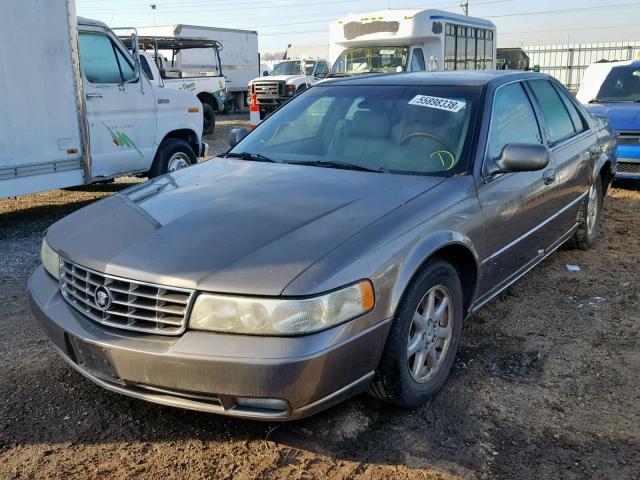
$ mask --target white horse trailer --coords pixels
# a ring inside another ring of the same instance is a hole
[[[332,64],[332,76],[349,75],[368,73],[388,73],[408,71],[427,71],[485,69],[496,69],[496,26],[488,20],[438,10],[428,9],[424,10],[385,10],[362,14],[353,14],[330,23],[330,60]]]

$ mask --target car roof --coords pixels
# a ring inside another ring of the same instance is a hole
[[[547,74],[510,70],[466,70],[464,71],[423,72],[361,75],[357,76],[332,78],[321,83],[321,85],[329,84],[334,85],[365,85],[369,86],[376,85],[447,85],[470,86],[497,85],[518,80],[550,78]]]

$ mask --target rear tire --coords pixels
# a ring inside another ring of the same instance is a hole
[[[600,219],[603,202],[602,187],[602,179],[599,175],[590,187],[586,202],[581,207],[579,214],[579,226],[569,243],[571,247],[586,250],[594,246],[598,239],[600,234]]]
[[[403,407],[414,407],[421,404],[440,389],[452,368],[460,340],[463,320],[463,297],[461,283],[455,268],[445,260],[433,259],[423,268],[409,286],[398,306],[376,374],[368,393],[381,400]]]
[[[202,103],[203,113],[203,134],[206,135],[213,133],[215,126],[215,112],[212,106],[206,103]]]
[[[149,178],[153,178],[171,171],[175,171],[179,169],[184,168],[196,163],[196,157],[190,145],[183,140],[174,138],[168,138],[163,141],[158,149],[152,166],[149,172]]]

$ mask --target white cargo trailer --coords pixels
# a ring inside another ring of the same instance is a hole
[[[222,66],[222,70],[227,82],[227,91],[231,99],[235,99],[235,108],[242,109],[247,105],[246,100],[249,82],[261,74],[260,69],[258,42],[258,35],[256,31],[181,24],[138,28],[139,35],[173,36],[178,37],[200,38],[219,41],[222,47],[219,53]],[[193,51],[182,51],[182,63],[199,65],[206,64],[206,52]]]
[[[5,5],[0,20],[0,29],[5,39],[0,45],[0,113],[0,198],[90,183],[129,174],[156,175],[188,165],[205,152],[207,146],[201,142],[202,114],[200,103],[192,93],[153,86],[141,73],[137,48],[132,56],[113,32],[103,23],[76,17],[74,1],[22,0]],[[24,70],[27,59],[31,68]]]

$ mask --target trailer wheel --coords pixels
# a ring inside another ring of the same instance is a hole
[[[168,138],[163,141],[157,151],[153,164],[149,172],[149,178],[153,178],[163,174],[185,168],[192,164],[196,163],[196,157],[190,145],[183,140],[174,138]]]
[[[206,103],[202,103],[203,113],[203,134],[207,135],[213,133],[215,126],[215,114],[214,110],[212,106]]]

